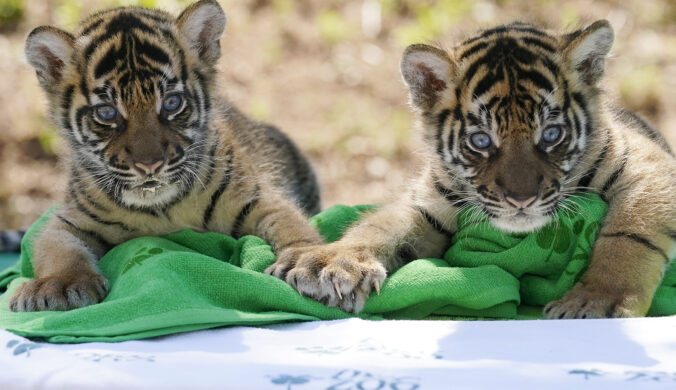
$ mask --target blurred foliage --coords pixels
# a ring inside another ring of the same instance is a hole
[[[55,2],[54,13],[56,23],[60,26],[68,30],[74,29],[85,16],[92,10],[85,7],[85,1],[81,0],[60,0]],[[139,6],[149,8],[161,8],[175,13],[194,1],[188,0],[103,0],[96,3],[96,10],[125,6]],[[87,5],[92,2],[86,1]]]
[[[631,109],[638,109],[642,108],[647,111],[654,112],[664,92],[664,81],[661,73],[658,67],[654,65],[635,67],[624,75],[620,81],[619,88],[621,98],[627,105]]]
[[[354,26],[350,21],[343,17],[336,11],[332,9],[329,9],[320,11],[316,19],[316,23],[321,37],[325,40],[331,43],[335,43],[339,41],[343,41],[352,38],[358,30],[357,26]]]
[[[18,24],[21,20],[24,14],[24,4],[23,0],[0,0],[0,28],[7,28]]]
[[[401,45],[407,45],[418,42],[428,42],[448,32],[454,26],[456,21],[468,15],[473,8],[475,1],[469,0],[442,0],[434,2],[427,1],[415,2],[409,2],[408,9],[414,15],[413,19],[395,30],[394,35]],[[392,9],[391,5],[387,4],[384,9]],[[390,1],[384,0],[385,3]]]

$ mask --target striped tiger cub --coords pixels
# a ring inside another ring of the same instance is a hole
[[[62,131],[70,146],[70,178],[65,198],[34,245],[34,262],[35,279],[20,286],[9,303],[13,311],[67,310],[97,303],[107,295],[108,284],[97,268],[97,260],[114,245],[139,236],[163,234],[187,228],[225,233],[237,237],[251,233],[267,240],[277,254],[298,247],[323,242],[319,235],[307,222],[307,216],[320,211],[318,186],[310,165],[289,138],[275,128],[249,119],[229,103],[217,97],[215,86],[215,65],[220,56],[219,41],[225,26],[225,15],[216,0],[203,0],[189,6],[176,18],[162,11],[133,7],[112,9],[94,14],[79,25],[73,34],[48,26],[38,27],[30,33],[25,46],[25,54],[48,98],[51,117]]]
[[[457,228],[456,217],[460,209],[471,204],[480,207],[495,227],[507,232],[529,232],[547,225],[563,201],[581,191],[594,191],[609,203],[609,211],[604,220],[585,275],[562,299],[549,303],[543,311],[547,318],[631,317],[645,315],[670,258],[676,256],[676,160],[661,134],[633,113],[611,106],[598,87],[615,34],[608,22],[601,20],[573,33],[559,35],[529,24],[515,23],[482,31],[448,51],[422,44],[410,45],[404,52],[400,67],[425,142],[425,169],[407,193],[396,202],[368,216],[347,231],[342,240],[328,245],[295,250],[295,254],[269,267],[269,272],[293,285],[300,293],[347,311],[358,312],[373,289],[378,290],[385,277],[410,259],[441,256]]]

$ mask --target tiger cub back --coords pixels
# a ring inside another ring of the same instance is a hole
[[[97,13],[84,20],[72,34],[50,26],[37,27],[28,37],[25,48],[26,55],[48,97],[51,117],[70,145],[69,169],[70,179],[65,199],[33,246],[35,279],[20,286],[9,303],[14,311],[65,310],[96,303],[105,297],[109,285],[96,266],[96,261],[114,245],[138,236],[159,235],[187,228],[225,233],[237,237],[249,234],[257,235],[268,241],[276,253],[322,241],[317,232],[307,224],[306,216],[319,210],[319,189],[310,165],[291,140],[273,126],[251,120],[218,95],[215,85],[215,65],[220,55],[219,40],[225,28],[226,16],[216,1],[203,0],[188,6],[177,18],[162,11],[135,7],[118,8]]]

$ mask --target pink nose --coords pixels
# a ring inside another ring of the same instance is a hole
[[[142,174],[146,174],[146,175],[158,173],[157,172],[161,166],[162,167],[164,163],[164,160],[158,160],[158,161],[148,164],[140,162],[134,162],[134,165],[138,171]]]
[[[533,196],[523,199],[519,198],[515,198],[508,195],[505,195],[505,200],[511,205],[517,208],[522,209],[527,207],[531,205],[536,201],[537,196]]]

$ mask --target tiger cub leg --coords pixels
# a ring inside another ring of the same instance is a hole
[[[392,272],[400,267],[406,262],[418,257],[438,256],[448,244],[449,237],[437,231],[421,213],[421,209],[413,207],[405,203],[395,203],[367,216],[347,231],[341,240],[329,244],[299,249],[285,253],[285,257],[267,269],[267,273],[286,281],[302,294],[317,300],[328,306],[337,307],[347,312],[360,312],[373,289],[378,293],[388,272]]]
[[[307,219],[296,206],[284,198],[272,195],[254,198],[245,205],[236,220],[232,235],[236,237],[249,234],[259,236],[271,245],[278,258],[276,264],[280,262],[285,253],[296,248],[318,245],[324,242],[321,235],[309,225]]]
[[[21,285],[10,299],[9,306],[11,310],[20,312],[52,310],[69,310],[100,302],[108,294],[108,282],[100,273],[95,264],[99,256],[91,248],[100,248],[103,244],[89,241],[89,237],[78,237],[83,231],[76,231],[69,220],[60,216],[51,220],[35,243],[33,257],[34,279]]]
[[[673,213],[676,208],[676,196],[667,192],[653,191],[665,197],[657,203],[649,199],[637,201],[646,188],[658,189],[660,184],[643,188],[634,188],[630,194],[611,200],[610,209],[593,249],[589,267],[581,281],[572,288],[562,299],[549,303],[543,311],[547,318],[585,318],[630,317],[644,316],[649,310],[653,297],[676,246],[673,227],[676,219]]]

